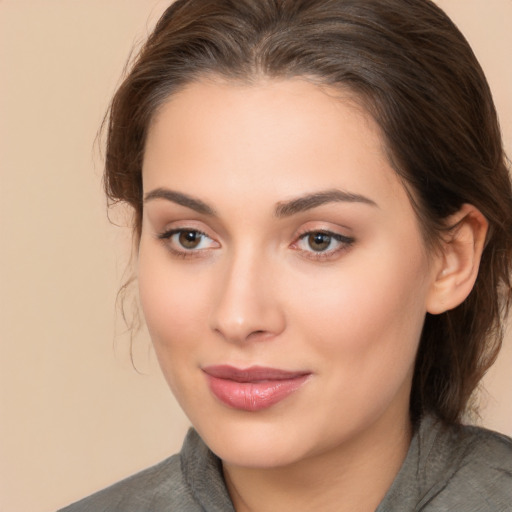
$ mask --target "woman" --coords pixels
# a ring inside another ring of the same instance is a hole
[[[138,254],[138,281],[144,314],[165,378],[195,428],[188,435],[181,454],[70,507],[66,511],[333,510],[387,511],[392,510],[512,510],[512,440],[462,423],[470,411],[472,393],[500,349],[502,319],[510,298],[510,262],[512,242],[512,193],[494,107],[485,78],[467,42],[443,12],[428,0],[178,0],[165,12],[112,101],[108,127],[105,181],[108,198],[132,205]]]

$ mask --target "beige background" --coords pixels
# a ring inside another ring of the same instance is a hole
[[[168,2],[155,0],[0,0],[0,284],[1,288],[0,327],[0,512],[40,512],[53,510],[159,460],[179,449],[187,423],[162,381],[144,332],[136,339],[136,360],[142,374],[133,371],[129,356],[129,338],[122,334],[122,322],[115,323],[114,306],[116,291],[122,279],[129,247],[128,230],[108,224],[101,189],[101,160],[93,146],[95,135],[133,43],[142,39]],[[486,72],[495,95],[508,151],[512,154],[512,68],[509,55],[512,47],[512,0],[439,0],[469,39]],[[497,364],[487,378],[483,424],[512,435],[512,340],[508,340]]]

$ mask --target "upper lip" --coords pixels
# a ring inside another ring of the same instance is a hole
[[[257,366],[253,366],[246,368],[238,368],[228,365],[216,365],[201,368],[206,374],[212,377],[229,380],[242,383],[247,383],[265,381],[287,380],[302,377],[310,374],[312,372],[304,371],[291,371],[267,367]]]

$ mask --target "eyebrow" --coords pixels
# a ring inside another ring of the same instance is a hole
[[[285,202],[277,203],[274,214],[278,218],[288,217],[320,206],[328,203],[339,202],[360,203],[369,205],[375,207],[379,207],[374,201],[362,195],[336,189],[332,189],[305,195]],[[216,216],[216,211],[210,206],[201,200],[183,193],[164,188],[157,188],[147,193],[144,198],[144,202],[159,199],[167,200],[191,209],[201,214],[212,216]]]
[[[182,206],[192,209],[201,214],[215,216],[216,214],[215,210],[204,202],[200,200],[183,193],[164,188],[157,188],[145,194],[144,202],[146,202],[157,199],[162,199],[170,201]]]
[[[291,216],[295,214],[309,210],[328,203],[337,202],[362,203],[374,207],[378,207],[376,202],[362,195],[336,189],[322,191],[312,194],[308,194],[286,202],[279,202],[276,207],[275,212],[275,216],[279,218]]]

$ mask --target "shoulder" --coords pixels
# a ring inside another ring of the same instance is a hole
[[[512,439],[498,433],[472,426],[446,426],[437,421],[429,420],[426,425],[430,430],[423,435],[419,469],[423,485],[421,500],[419,510],[425,511],[458,510],[486,512],[499,512],[512,511]]]
[[[158,464],[119,482],[80,501],[61,510],[60,512],[98,512],[115,511],[132,512],[170,510],[201,510],[197,508],[185,508],[188,502],[194,503],[182,474],[180,456],[175,455]],[[174,501],[175,508],[168,508],[171,504],[170,499]]]
[[[450,512],[454,511],[475,512],[512,512],[512,440],[504,435],[481,428],[469,426],[449,426],[433,417],[426,417],[421,421],[412,439],[409,451],[400,471],[376,512],[386,512],[411,511],[418,512]]]
[[[158,512],[162,511],[171,512],[201,512],[203,508],[200,503],[201,496],[193,481],[201,480],[205,489],[205,493],[209,495],[215,480],[221,480],[214,456],[209,452],[196,433],[192,429],[187,436],[180,454],[174,455],[159,463],[94,494],[58,511],[60,512]],[[199,472],[209,470],[210,484],[205,483]]]

